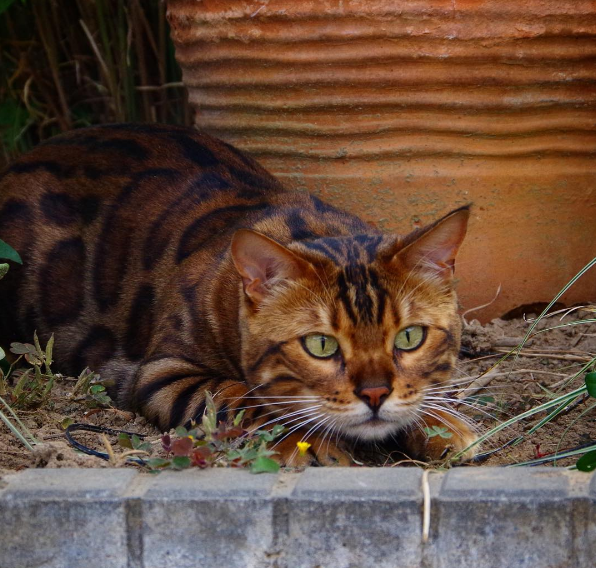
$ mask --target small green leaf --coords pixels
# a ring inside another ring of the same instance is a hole
[[[425,433],[426,433],[429,439],[436,436],[442,437],[440,438],[448,439],[452,437],[452,433],[448,431],[446,427],[439,426],[434,424],[431,428],[427,427],[424,428]]]
[[[121,447],[129,449],[133,449],[133,446],[130,438],[128,434],[122,433],[121,432],[118,436],[118,443]]]
[[[53,333],[47,343],[45,353],[45,365],[48,370],[53,361],[52,359],[54,342],[54,335]]]
[[[18,355],[30,353],[35,353],[35,349],[33,345],[15,342],[11,344],[10,351],[13,353]]]
[[[172,463],[168,460],[161,458],[151,458],[144,461],[149,465],[149,467],[153,469],[160,469],[168,466]]]
[[[180,437],[188,437],[189,433],[188,433],[187,429],[182,426],[180,426],[175,429],[175,431],[176,435]]]
[[[246,409],[242,409],[235,417],[233,421],[233,425],[236,426],[238,426],[241,422],[244,416]]]
[[[68,417],[66,418],[64,418],[60,423],[61,428],[65,431],[68,427],[69,426],[74,423],[74,420],[72,418]]]
[[[263,432],[259,432],[259,436],[262,441],[269,442],[273,441],[275,437],[272,432],[268,431],[261,431]]]
[[[596,372],[591,372],[586,375],[585,379],[585,383],[587,388],[587,390],[591,397],[595,397],[596,399]]]
[[[596,449],[587,453],[577,460],[576,466],[579,471],[588,472],[593,472],[596,468]]]
[[[187,456],[177,456],[172,459],[172,466],[177,469],[185,469],[191,466],[191,459]]]
[[[276,424],[271,431],[271,432],[274,437],[278,437],[280,435],[285,432],[286,428],[282,425],[280,424]]]
[[[5,259],[11,260],[18,263],[18,264],[22,264],[22,260],[19,254],[9,245],[4,241],[0,239],[0,258]]]
[[[4,350],[0,347],[0,360],[5,358],[6,355]]]
[[[143,443],[139,445],[136,449],[147,453],[147,454],[151,454],[152,448],[151,444],[148,442],[143,442]]]
[[[201,425],[207,439],[211,439],[213,433],[217,427],[217,411],[211,393],[207,391],[205,394],[205,411],[202,418]]]
[[[133,449],[139,449],[143,442],[139,436],[135,434],[133,434],[131,438],[131,442]]]
[[[42,359],[44,354],[40,344],[38,336],[36,331],[34,331],[34,343],[36,351],[36,354]]]
[[[251,464],[250,471],[253,473],[276,473],[280,470],[280,465],[274,460],[270,458],[261,456],[254,460]]]
[[[1,263],[0,266],[0,279],[2,279],[7,273],[9,269],[9,265],[6,263]]]

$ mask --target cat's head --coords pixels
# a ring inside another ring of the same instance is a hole
[[[452,212],[433,224],[403,237],[374,235],[327,238],[291,243],[286,247],[259,233],[249,230],[239,230],[232,241],[232,257],[243,282],[243,301],[241,319],[244,370],[254,396],[263,397],[265,412],[279,411],[271,415],[289,428],[300,427],[366,440],[384,439],[416,421],[422,413],[432,413],[434,402],[451,378],[460,344],[460,321],[453,284],[454,259],[465,235],[469,213],[467,207]]]

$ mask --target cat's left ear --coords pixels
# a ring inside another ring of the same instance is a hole
[[[234,264],[242,279],[245,294],[254,302],[258,304],[269,294],[276,284],[289,280],[294,280],[313,273],[314,269],[310,263],[272,239],[258,232],[247,229],[240,229],[233,236],[231,246],[232,257]]]
[[[414,271],[418,270],[430,272],[444,279],[449,279],[453,276],[455,265],[455,258],[466,234],[469,213],[469,205],[453,211],[429,226],[405,238],[406,244],[395,256],[395,260],[405,265],[406,269]]]

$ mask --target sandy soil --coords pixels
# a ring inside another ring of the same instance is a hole
[[[530,325],[523,318],[508,321],[496,320],[484,327],[474,321],[466,324],[462,345],[463,349],[455,379],[457,384],[450,396],[461,401],[453,406],[468,416],[482,433],[509,418],[545,402],[558,395],[583,385],[583,375],[568,383],[568,379],[596,355],[596,324],[575,325],[541,333],[524,346],[518,356],[501,361],[503,355],[519,344]],[[20,418],[42,444],[32,453],[22,446],[4,425],[0,423],[0,474],[31,467],[107,467],[109,462],[74,451],[66,442],[61,424],[65,419],[146,434],[158,453],[160,445],[160,434],[142,418],[115,409],[91,410],[84,401],[71,398],[75,379],[61,378],[52,391],[50,400],[41,408],[19,412]],[[481,465],[500,465],[516,463],[596,440],[596,413],[589,410],[582,416],[592,403],[588,399],[576,401],[552,422],[515,446],[502,449],[484,461]],[[484,452],[499,448],[508,441],[521,436],[545,414],[541,414],[502,430],[481,447]],[[557,316],[541,321],[536,329],[543,329],[579,319],[593,317],[593,313],[583,310],[561,319]],[[105,452],[105,442],[98,433],[76,432],[77,441]],[[107,436],[116,453],[115,466],[126,465],[115,436]],[[570,465],[574,460],[560,461],[556,465]],[[392,461],[383,458],[382,462],[391,465]]]

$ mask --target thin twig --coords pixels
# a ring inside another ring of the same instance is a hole
[[[582,357],[574,355],[553,354],[547,353],[538,353],[523,351],[524,350],[517,352],[517,356],[522,356],[529,357],[571,361],[589,362],[593,357],[586,356]],[[506,350],[498,350],[500,354],[506,353],[510,352]]]
[[[486,387],[496,376],[509,374],[505,373],[497,372],[493,369],[481,375],[477,378],[465,389],[456,395],[456,398],[463,400],[471,396],[480,390]]]
[[[146,86],[136,86],[134,90],[141,91],[159,91],[171,88],[180,88],[184,87],[184,82],[169,82],[171,83],[166,83],[162,85],[150,86],[144,85]]]
[[[103,434],[102,432],[101,436],[104,447],[105,447],[109,457],[109,463],[112,465],[116,465],[116,460],[114,452],[110,442],[104,432]]]

